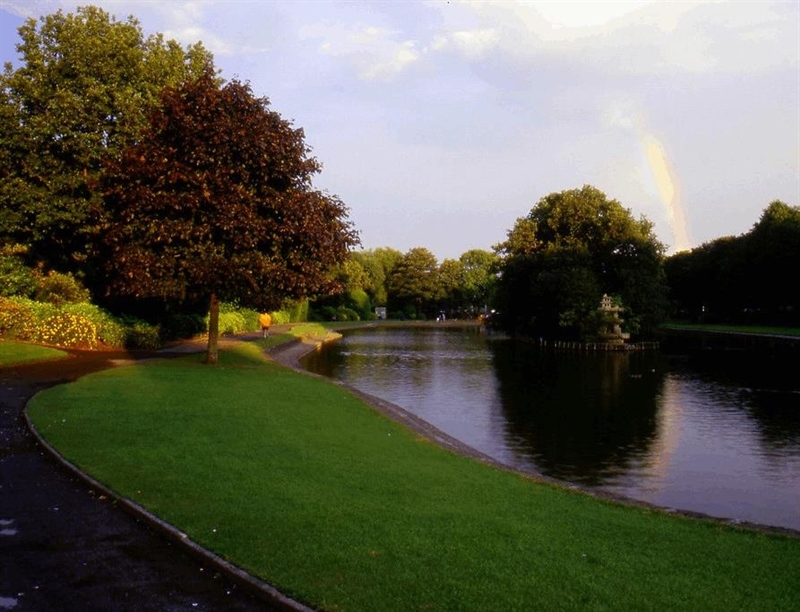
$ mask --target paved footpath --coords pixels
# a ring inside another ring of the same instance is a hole
[[[126,361],[154,356],[150,354],[72,351],[69,359],[0,369],[0,611],[177,611],[244,611],[277,609],[277,605],[255,597],[249,590],[235,583],[211,564],[170,543],[168,539],[71,474],[42,449],[25,426],[22,411],[28,400],[38,391]],[[202,344],[195,343],[175,351],[203,350]]]

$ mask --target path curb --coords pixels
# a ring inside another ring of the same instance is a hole
[[[41,436],[30,419],[26,407],[21,411],[26,427],[40,447],[50,455],[55,461],[61,467],[96,492],[106,497],[128,514],[148,525],[154,531],[159,533],[191,555],[214,568],[258,599],[279,609],[294,612],[313,612],[314,608],[309,607],[285,595],[271,585],[255,577],[194,541],[186,534],[133,501],[118,494],[83,471],[64,457]]]

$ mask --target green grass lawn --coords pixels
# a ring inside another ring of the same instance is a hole
[[[7,366],[16,365],[29,362],[44,361],[62,358],[67,356],[66,352],[53,348],[18,342],[8,341],[0,341],[0,367]]]
[[[751,532],[607,502],[528,479],[451,454],[380,415],[338,385],[294,372],[264,360],[257,343],[244,343],[222,353],[219,367],[204,366],[200,355],[113,369],[38,394],[30,404],[29,414],[43,436],[80,468],[187,533],[192,539],[303,602],[319,608],[341,610],[791,610],[800,602],[800,540]]]

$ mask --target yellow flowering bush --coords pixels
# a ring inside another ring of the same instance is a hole
[[[37,328],[37,318],[30,308],[26,307],[26,305],[15,300],[0,297],[0,337],[25,341],[35,339]]]
[[[97,345],[97,330],[95,325],[85,317],[65,312],[61,312],[45,320],[40,328],[38,339],[41,343],[62,347],[95,349]]]
[[[149,324],[138,319],[127,317],[117,318],[99,307],[88,302],[58,306],[52,303],[37,301],[19,296],[5,297],[0,296],[0,339],[40,343],[67,348],[97,348],[100,343],[112,347],[155,349],[160,346],[159,326]]]
[[[90,320],[95,326],[98,340],[107,346],[112,347],[125,347],[127,341],[128,331],[125,325],[118,319],[114,317],[106,311],[95,305],[87,302],[75,304],[67,304],[62,307],[63,312],[73,314]]]

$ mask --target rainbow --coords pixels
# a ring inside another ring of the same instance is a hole
[[[679,188],[674,171],[669,164],[663,146],[655,136],[645,133],[642,137],[642,145],[659,195],[666,208],[673,239],[672,249],[677,252],[689,249],[691,245],[687,220],[681,201]]]

